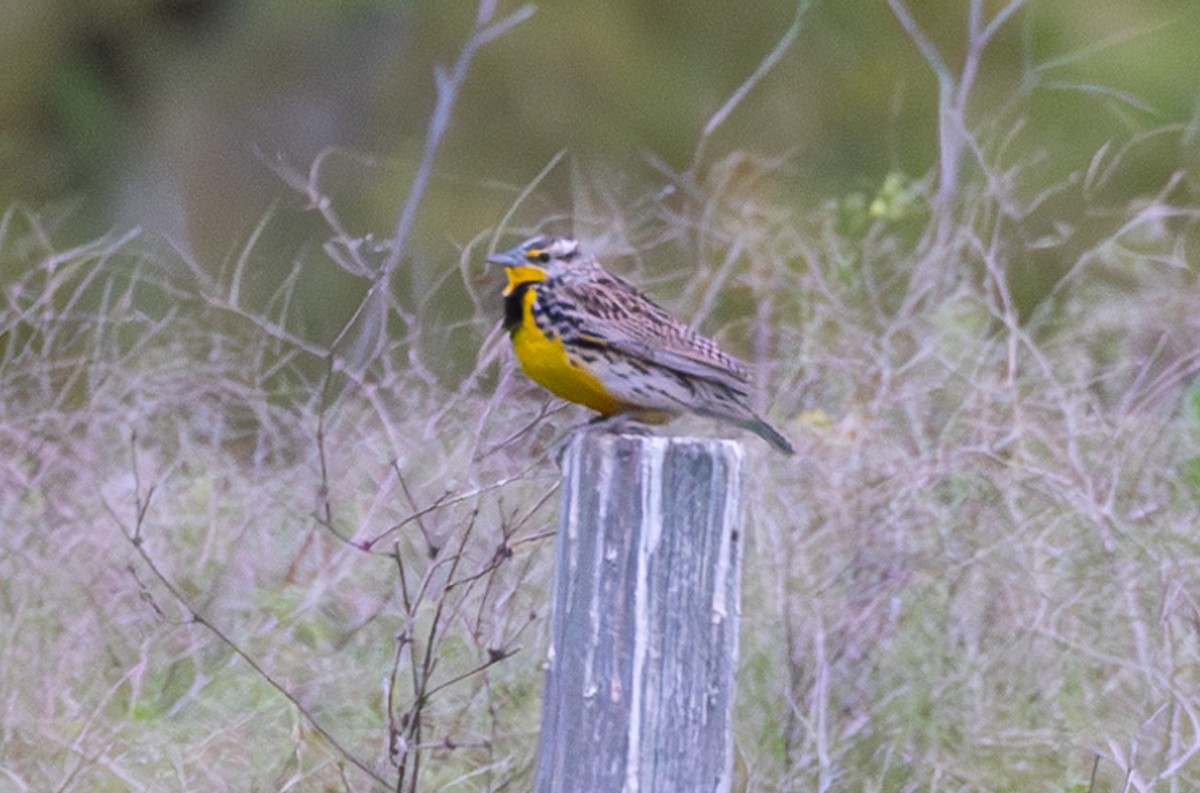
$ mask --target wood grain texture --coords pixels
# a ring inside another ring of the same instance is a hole
[[[732,745],[730,731],[737,653],[741,552],[741,447],[732,441],[662,438],[589,433],[575,437],[564,456],[564,484],[557,552],[551,637],[535,783],[537,793],[580,791],[603,793],[727,792],[731,787]]]

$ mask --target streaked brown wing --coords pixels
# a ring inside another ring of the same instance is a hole
[[[749,380],[744,364],[721,350],[713,340],[693,331],[622,279],[597,269],[587,281],[570,280],[557,286],[561,293],[561,304],[570,307],[570,323],[577,331],[578,337],[593,344],[606,346],[630,357],[689,376],[708,380],[742,392]]]

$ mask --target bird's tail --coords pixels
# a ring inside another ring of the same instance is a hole
[[[747,421],[740,425],[755,433],[765,440],[776,450],[786,455],[790,456],[795,454],[795,448],[790,440],[763,419],[756,416],[753,420]]]
[[[696,410],[697,413],[728,422],[736,426],[753,432],[770,444],[777,451],[790,456],[795,454],[795,449],[791,441],[762,418],[748,411],[746,416],[737,416],[714,411]]]

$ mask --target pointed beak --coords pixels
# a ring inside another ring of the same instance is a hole
[[[495,253],[487,257],[487,264],[500,265],[507,267],[512,267],[521,265],[525,260],[524,254],[520,247],[518,247],[503,252]]]

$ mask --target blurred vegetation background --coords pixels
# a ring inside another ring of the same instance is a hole
[[[303,171],[322,150],[337,149],[324,178],[340,185],[341,212],[360,232],[388,233],[418,160],[434,98],[433,68],[452,63],[471,26],[474,4],[376,0],[275,2],[244,0],[8,0],[0,40],[0,205],[19,201],[48,214],[71,240],[121,225],[163,234],[210,269],[245,242],[270,207],[285,206],[286,231],[258,264],[277,278],[324,228],[302,222],[299,199],[269,166],[277,154]],[[744,3],[616,0],[602,4],[546,3],[515,30],[481,50],[457,104],[428,203],[420,214],[418,240],[426,255],[440,257],[498,221],[519,188],[562,149],[591,175],[650,180],[648,159],[682,172],[692,162],[703,125],[775,45],[794,17],[796,3],[771,0]],[[1024,186],[1031,194],[1086,167],[1101,146],[1125,144],[1140,132],[1186,127],[1140,140],[1106,188],[1113,204],[1161,187],[1174,170],[1197,167],[1195,74],[1200,73],[1200,6],[1190,0],[1060,0],[1031,4],[987,47],[968,117],[1004,145],[1004,162],[1037,162],[1038,177]],[[892,171],[919,178],[936,164],[937,84],[885,1],[816,2],[798,42],[717,133],[706,152],[713,159],[734,150],[780,159],[762,188],[805,207],[858,192],[872,196]],[[969,2],[915,3],[915,15],[955,69],[962,60]],[[554,175],[519,219],[529,224],[545,214],[574,210],[568,178]],[[1066,206],[1047,209],[1076,224]]]
[[[738,790],[1175,791],[1200,787],[1200,642],[1195,631],[1200,574],[1200,294],[1196,274],[1200,129],[1200,4],[1194,0],[814,1],[411,2],[375,0],[5,0],[0,38],[0,648],[0,785],[29,790],[525,790],[537,726],[558,473],[546,449],[586,413],[548,398],[516,372],[499,328],[501,276],[481,264],[495,234],[576,230],[616,269],[754,364],[762,408],[798,445],[796,464],[782,465],[747,438],[747,552],[737,714]],[[472,53],[442,133],[428,134],[464,51]],[[481,7],[515,23],[470,45]],[[967,32],[1013,8],[984,46]],[[940,170],[950,141],[965,146],[953,179]],[[939,87],[921,36],[954,75]],[[711,422],[683,420],[671,432],[714,432]],[[954,79],[974,74],[961,104]],[[747,83],[773,51],[772,69]]]
[[[330,228],[313,206],[316,193],[333,203],[348,236],[388,240],[418,168],[436,98],[435,71],[451,67],[469,36],[476,9],[471,3],[354,1],[281,4],[259,0],[9,0],[0,45],[0,205],[30,208],[58,247],[76,244],[110,230],[138,229],[146,246],[161,240],[197,272],[223,283],[242,259],[240,297],[248,309],[261,310],[288,284],[292,331],[324,344],[344,329],[361,302],[365,278],[329,267],[321,252]],[[905,187],[938,166],[938,81],[885,1],[813,3],[799,39],[708,139],[704,126],[777,43],[796,15],[797,3],[765,0],[745,4],[619,1],[601,4],[546,3],[513,30],[479,50],[462,85],[403,254],[410,278],[391,279],[389,291],[450,321],[464,319],[468,299],[456,285],[430,290],[467,244],[499,223],[520,191],[560,151],[571,165],[554,168],[509,224],[521,228],[559,217],[558,230],[607,237],[618,208],[632,207],[617,252],[644,251],[652,275],[683,274],[697,252],[691,245],[655,250],[664,225],[636,201],[691,180],[710,190],[744,190],[799,211],[834,204],[848,229],[863,231],[879,216],[914,219]],[[1047,295],[1075,258],[1119,222],[1102,211],[1163,190],[1174,174],[1196,170],[1200,6],[1188,0],[1034,2],[1000,28],[983,53],[963,118],[987,148],[976,155],[1001,171],[1011,198],[1038,207],[1009,231],[1030,243],[1030,253],[1010,269],[1014,298],[1026,314]],[[963,68],[970,3],[916,3],[915,16],[954,72]],[[447,378],[461,378],[474,362],[473,344],[446,341],[438,351]],[[1190,202],[1193,183],[1176,181],[1176,200]],[[10,261],[0,283],[11,283],[24,268]],[[968,161],[962,183],[987,181]],[[679,278],[662,286],[667,297],[683,287]],[[600,201],[580,201],[599,184]]]

